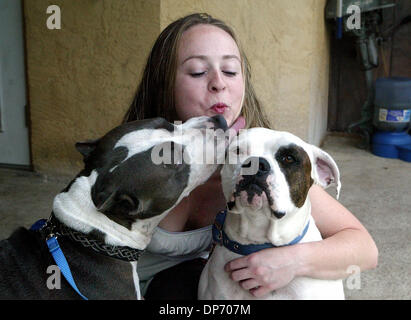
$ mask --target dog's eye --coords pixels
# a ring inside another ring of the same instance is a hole
[[[296,159],[291,155],[286,155],[284,156],[283,156],[281,160],[283,160],[281,161],[287,164],[291,164],[296,162]]]

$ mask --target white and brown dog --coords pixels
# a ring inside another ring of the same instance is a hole
[[[330,155],[318,148],[303,141],[290,133],[275,131],[263,128],[253,128],[242,132],[230,145],[228,156],[237,155],[237,161],[227,160],[221,172],[224,195],[228,203],[228,211],[218,215],[213,230],[213,237],[218,242],[201,275],[198,294],[200,299],[257,299],[229,277],[228,273],[224,271],[224,265],[235,258],[266,248],[322,240],[321,235],[311,215],[311,207],[308,191],[314,182],[323,187],[336,186],[338,199],[341,184],[338,167]],[[344,299],[342,280],[323,280],[304,277],[297,277],[285,287],[272,292],[263,299]]]

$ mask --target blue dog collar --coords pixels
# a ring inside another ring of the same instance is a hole
[[[235,241],[231,240],[224,231],[223,229],[226,217],[227,210],[223,210],[217,214],[215,221],[212,228],[213,239],[216,244],[222,245],[231,251],[235,253],[243,255],[247,255],[264,249],[271,248],[286,246],[295,244],[299,242],[303,238],[307,232],[309,227],[309,222],[308,222],[301,235],[298,236],[289,243],[281,246],[276,246],[271,243],[257,244],[244,245]]]
[[[57,265],[65,278],[74,290],[80,295],[82,299],[87,300],[88,300],[80,291],[77,286],[72,275],[70,268],[63,252],[61,249],[57,240],[57,236],[53,235],[50,235],[46,242],[50,252],[52,255]]]
[[[57,240],[57,235],[51,232],[47,236],[46,241],[49,251],[64,277],[71,286],[80,296],[83,300],[88,300],[80,291],[77,286],[72,275],[70,268],[63,252],[61,249]],[[39,231],[46,227],[48,221],[44,219],[41,219],[31,226],[30,231]]]

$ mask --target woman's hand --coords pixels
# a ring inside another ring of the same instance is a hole
[[[298,260],[297,246],[289,246],[287,247],[282,247],[265,249],[249,255],[230,261],[225,266],[225,271],[230,273],[231,279],[238,282],[240,286],[256,297],[261,297],[272,291],[283,287],[293,280],[297,274],[297,270],[300,264]]]

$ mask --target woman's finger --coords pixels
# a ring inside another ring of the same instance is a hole
[[[255,288],[257,288],[261,285],[254,279],[248,279],[246,280],[240,281],[240,286],[246,290],[249,290]]]
[[[242,258],[235,259],[227,263],[224,268],[225,271],[228,272],[235,270],[244,268],[248,266],[248,263],[246,257],[240,257]]]
[[[261,286],[259,287],[250,289],[250,293],[254,296],[258,298],[265,296],[267,294],[273,290],[266,286]]]
[[[245,268],[237,270],[231,272],[231,279],[234,281],[239,281],[252,278],[252,275],[249,269],[248,268]]]

